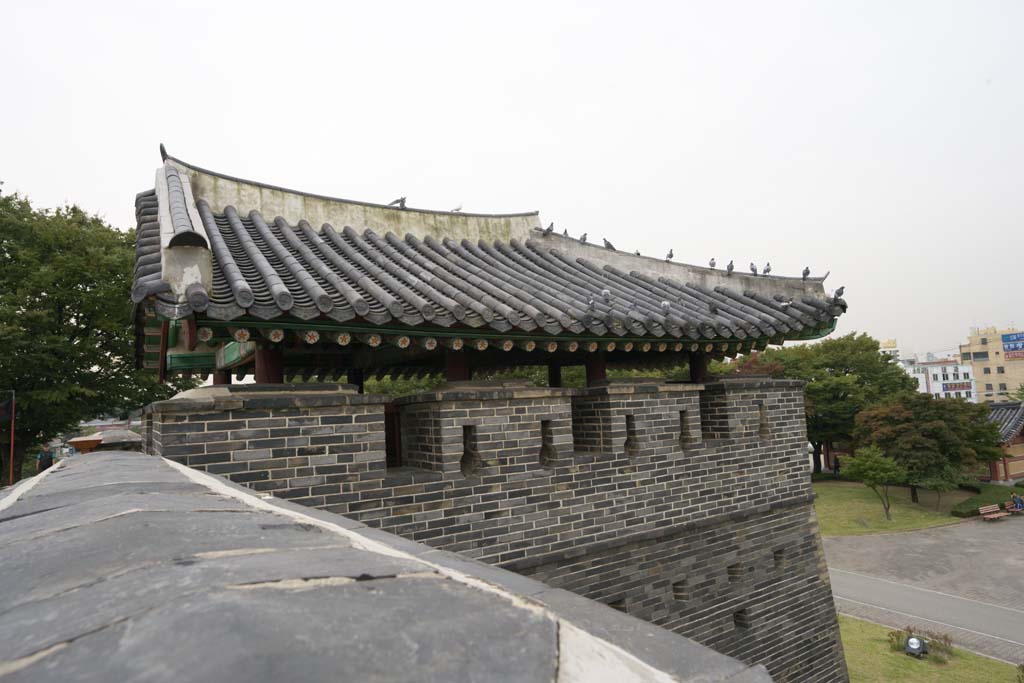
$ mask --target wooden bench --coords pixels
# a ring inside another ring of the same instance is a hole
[[[1012,501],[1005,502],[1003,507],[1007,513],[1016,514],[1020,514],[1024,513],[1024,509],[1017,509]]]
[[[994,505],[983,506],[978,508],[979,513],[985,521],[994,521],[1005,517],[1009,517],[1010,513],[1002,511],[998,504],[992,504]]]

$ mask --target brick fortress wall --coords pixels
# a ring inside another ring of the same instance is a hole
[[[145,416],[147,450],[296,502],[323,508],[417,541],[492,563],[601,601],[745,661],[764,664],[778,682],[847,681],[836,619],[814,512],[807,466],[802,383],[747,379],[708,384],[617,383],[580,390],[468,383],[396,401],[401,427],[402,466],[386,467],[383,411],[388,397],[354,394],[329,384],[280,393],[278,386],[201,389],[198,396],[151,404]]]

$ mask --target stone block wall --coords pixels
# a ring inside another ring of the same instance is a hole
[[[685,522],[662,530],[596,543],[579,557],[537,557],[506,564],[506,568],[599,601],[693,639],[720,652],[767,666],[776,682],[846,681],[846,669],[813,509],[807,497],[771,506],[761,506],[695,522]]]
[[[209,387],[189,392],[195,396],[153,403],[144,410],[144,435],[146,451],[204,471],[225,476],[254,489],[313,506],[359,503],[359,491],[369,488],[378,489],[385,470],[384,403],[387,397],[359,395],[338,385],[308,386],[282,394],[278,386],[241,385],[237,387]]]
[[[402,466],[386,467],[383,423],[385,398],[327,391],[270,395],[237,386],[211,405],[173,406],[178,400],[153,405],[146,416],[151,451],[309,505],[315,505],[420,542],[529,574],[663,625],[744,661],[765,663],[777,681],[846,681],[846,676],[824,560],[817,537],[807,465],[802,383],[793,381],[740,379],[700,385],[634,381],[579,390],[465,384],[395,401],[401,422]]]

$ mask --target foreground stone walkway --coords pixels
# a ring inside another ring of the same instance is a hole
[[[0,494],[0,678],[4,681],[219,681],[536,681],[568,683],[587,681],[714,681],[751,683],[771,680],[762,667],[749,667],[681,637],[588,600],[511,573],[395,537],[335,515],[261,497],[221,479],[140,454],[101,453],[78,457]]]
[[[950,526],[912,532],[824,539],[834,597],[839,612],[894,627],[910,626],[949,634],[960,647],[1016,664],[1024,660],[1024,519],[1014,518],[992,523],[974,520]]]

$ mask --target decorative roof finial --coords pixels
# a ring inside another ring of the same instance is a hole
[[[168,156],[164,143],[160,143],[159,148],[160,153],[161,157],[161,160],[165,162],[167,160]]]

